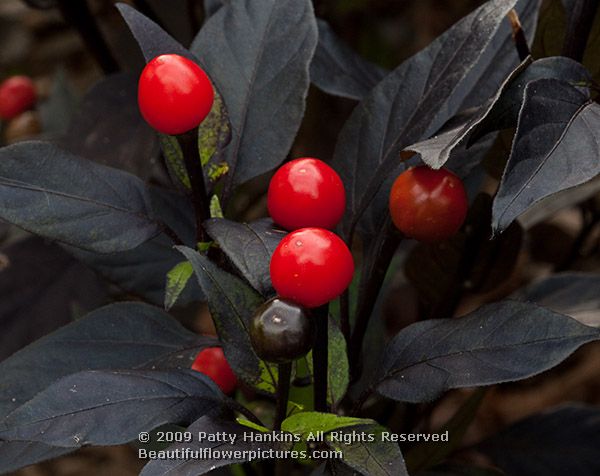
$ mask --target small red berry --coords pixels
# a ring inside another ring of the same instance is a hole
[[[214,91],[211,83],[205,72],[194,62],[182,56],[174,54],[165,54],[157,57],[148,62],[141,74],[138,87],[138,101],[141,113],[144,118],[153,128],[162,133],[172,135],[181,134],[197,127],[210,112],[214,98]]]
[[[332,232],[321,228],[302,228],[286,235],[274,251],[270,264],[270,273],[273,286],[281,298],[288,299],[308,308],[318,307],[338,297],[348,286],[351,282],[354,270],[354,263],[352,255],[344,241]]]
[[[35,87],[31,79],[25,76],[14,76],[7,79],[0,84],[0,118],[7,120],[14,118],[23,112],[29,109],[35,104],[37,97]]]
[[[210,347],[202,350],[197,356],[192,365],[192,369],[206,375],[214,381],[224,394],[229,394],[235,390],[237,383],[237,379],[226,359],[223,351],[221,347]]]
[[[461,227],[466,217],[468,206],[468,199],[463,183],[457,176],[445,169],[435,170],[425,166],[420,166],[409,169],[398,176],[392,187],[389,202],[391,217],[397,228],[407,236],[423,242],[435,242],[444,240],[455,234]]]
[[[289,231],[305,227],[318,227],[332,229],[338,224],[344,212],[346,203],[344,186],[338,174],[323,161],[312,158],[300,158],[284,164],[274,175],[270,182],[267,203],[270,216],[278,224]]]

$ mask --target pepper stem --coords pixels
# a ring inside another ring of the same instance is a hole
[[[197,127],[192,130],[177,136],[178,141],[182,152],[185,165],[191,186],[191,196],[195,212],[197,242],[207,242],[207,237],[204,228],[203,223],[210,218],[210,213],[209,202],[206,189],[203,170],[199,155],[198,148]]]
[[[278,375],[277,398],[277,404],[274,425],[274,431],[280,431],[282,422],[287,417],[287,408],[289,396],[291,374],[292,362],[278,364]]]
[[[328,337],[329,303],[315,309],[313,318],[316,320],[316,336],[315,345],[313,349],[314,398],[314,410],[320,412],[328,412],[327,403],[328,369]]]

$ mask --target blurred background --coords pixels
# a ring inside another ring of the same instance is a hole
[[[142,55],[111,0],[0,0],[0,81],[16,73],[32,77],[39,97],[34,109],[0,125],[0,144],[5,145],[32,138],[52,139],[87,158],[138,173],[143,179],[161,184],[167,179],[160,163],[160,151],[154,134],[140,119],[135,100],[135,76],[143,66]],[[135,298],[110,284],[58,247],[0,222],[0,360],[56,328],[116,297]],[[423,47],[482,2],[477,0],[314,0],[317,15],[327,20],[335,32],[361,55],[383,67],[392,68]],[[464,297],[457,314],[465,313],[485,302],[507,296],[522,286],[556,271],[598,270],[600,265],[598,220],[599,197],[591,197],[580,205],[568,207],[527,227],[507,242],[497,264],[502,270],[494,278],[494,284]],[[541,377],[518,384],[504,386],[489,393],[465,441],[475,441],[527,415],[567,400],[600,404],[600,345],[588,345],[564,364]],[[290,156],[295,157],[308,155],[330,160],[338,132],[356,103],[350,100],[332,97],[311,86],[305,121]],[[142,465],[131,447],[94,448],[19,471],[18,476],[137,475]],[[383,308],[381,324],[390,334],[416,320],[422,307],[423,285],[410,269],[428,263],[435,268],[428,250],[405,249],[400,252],[410,255],[404,267],[399,265]],[[160,24],[187,47],[204,19],[202,0],[140,0],[128,2]],[[566,13],[560,0],[544,0],[532,52],[539,57],[560,53]],[[247,220],[266,215],[265,192],[269,177],[263,177],[250,183],[236,200],[233,212],[236,218]],[[447,420],[466,397],[467,391],[451,392],[431,414],[429,424],[434,428]],[[198,332],[212,332],[210,319],[205,308],[196,306],[175,311],[184,323]],[[500,138],[486,163],[487,176],[483,188],[493,193],[507,145]],[[589,319],[598,319],[598,309],[584,309]],[[598,44],[600,28],[596,24],[590,42]],[[120,73],[109,82],[99,83],[106,75]],[[597,76],[600,61],[588,65]]]

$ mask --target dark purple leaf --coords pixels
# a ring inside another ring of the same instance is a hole
[[[23,142],[0,149],[0,217],[26,230],[50,239],[91,251],[106,253],[129,250],[151,239],[160,232],[160,224],[155,220],[148,192],[141,180],[132,175],[81,159],[49,143],[39,142]]]
[[[478,78],[467,97],[463,101],[460,108],[462,110],[478,107],[487,100],[493,97],[506,78],[518,65],[520,61],[512,34],[512,28],[509,21],[503,21],[487,47],[486,51],[471,73]],[[515,7],[525,35],[529,45],[531,45],[536,34],[540,9],[543,0],[518,0]]]
[[[197,59],[185,48],[162,28],[154,22],[125,3],[117,3],[117,7],[138,43],[146,61],[147,62],[159,55],[166,54],[177,54],[188,58],[197,62]]]
[[[136,439],[141,431],[150,431],[166,423],[188,424],[203,415],[219,412],[224,405],[224,396],[213,381],[201,373],[189,369],[164,371],[146,370],[83,371],[62,378],[7,415],[0,423],[0,441],[31,441],[69,448],[77,448],[87,445],[113,445],[122,444]]]
[[[250,461],[250,455],[259,450],[266,452],[270,450],[290,450],[291,444],[287,443],[250,441],[248,437],[252,434],[260,435],[260,432],[238,424],[205,416],[196,421],[187,429],[194,437],[192,442],[175,444],[167,449],[171,451],[184,450],[199,451],[201,455],[203,451],[212,450],[219,453],[220,457],[212,459],[184,458],[151,461],[142,469],[141,476],[163,476],[169,474],[181,476],[196,476],[208,473],[217,468]],[[215,441],[211,442],[206,440],[200,441],[198,437],[200,433],[212,435],[223,434],[237,438],[234,444],[225,444]],[[252,461],[264,459],[257,455]]]
[[[408,156],[412,153],[417,153],[423,162],[432,168],[439,169],[447,162],[455,149],[462,145],[466,145],[469,137],[477,127],[490,113],[495,105],[503,95],[505,90],[531,63],[531,58],[529,58],[522,63],[508,76],[494,96],[485,104],[466,114],[464,120],[459,120],[457,125],[452,125],[447,129],[443,129],[431,138],[422,141],[405,148],[401,154]]]
[[[588,94],[565,82],[554,79],[541,79],[531,83],[526,87],[525,96],[510,156],[493,205],[493,228],[501,232],[516,218],[536,202],[555,193],[587,182],[600,173],[600,149],[599,145],[600,123],[600,106],[590,100]]]
[[[89,252],[68,247],[70,253],[100,273],[104,277],[124,290],[142,297],[150,303],[163,306],[165,294],[165,277],[172,268],[182,261],[181,254],[174,249],[171,238],[162,233],[155,238],[131,250],[117,253],[103,254]],[[155,212],[179,237],[184,243],[193,244],[195,240],[195,229],[193,219],[193,210],[187,198],[172,192],[150,187],[152,206]],[[177,303],[184,304],[205,299],[197,283],[189,281],[179,297]]]
[[[214,339],[193,334],[185,329],[165,312],[155,307],[137,303],[122,303],[101,308],[39,340],[0,363],[0,372],[3,377],[0,383],[0,419],[4,417],[59,379],[75,372],[100,369],[189,368],[194,358],[202,348],[217,345]],[[0,472],[12,471],[33,463],[71,452],[72,448],[63,448],[36,442],[14,441],[0,443]]]
[[[251,317],[255,311],[263,302],[262,297],[240,279],[222,270],[203,255],[190,248],[178,246],[177,249],[190,261],[199,284],[208,299],[208,305],[227,359],[237,375],[249,384],[263,391],[274,393],[276,385],[276,377],[256,355],[251,344],[248,332]]]
[[[583,325],[569,317],[535,305],[511,301],[501,301],[481,308],[465,317],[452,319],[427,320],[410,325],[394,337],[385,350],[383,362],[375,384],[378,392],[382,395],[395,400],[410,402],[432,401],[446,391],[455,388],[481,386],[524,379],[549,369],[560,363],[579,347],[600,338],[600,333],[597,329]]]
[[[408,476],[408,472],[406,468],[402,454],[397,443],[382,440],[381,431],[385,430],[378,426],[371,426],[360,429],[341,429],[338,433],[349,433],[358,432],[360,438],[353,438],[349,444],[340,442],[328,441],[327,443],[330,448],[341,451],[342,455],[341,461],[346,465],[359,474],[365,476]],[[373,441],[363,441],[360,437],[361,433],[365,435],[370,434],[373,436]]]
[[[259,292],[266,297],[273,293],[270,277],[269,265],[271,256],[278,244],[287,232],[276,228],[271,219],[262,219],[248,224],[235,222],[225,219],[214,218],[205,223],[206,229],[210,236],[215,240],[226,255],[236,267],[245,279]]]
[[[389,182],[406,166],[399,163],[400,151],[407,146],[432,135],[449,119],[456,114],[478,79],[472,72],[486,50],[508,11],[515,6],[516,0],[497,0],[488,2],[455,25],[424,50],[408,60],[382,80],[356,108],[342,130],[337,143],[333,164],[343,179],[348,191],[348,207],[342,227],[345,238],[351,237],[358,223],[362,221],[363,240],[368,241],[379,233],[387,210],[387,193]]]
[[[513,298],[533,302],[552,310],[572,317],[585,325],[600,327],[600,274],[594,273],[585,273],[569,272],[554,275],[536,282],[515,294]]]
[[[151,367],[191,367],[190,353],[197,353],[204,347],[215,344],[214,339],[196,335],[186,330],[174,319],[159,308],[139,303],[120,303],[103,307],[35,342],[0,363],[0,371],[3,377],[0,381],[0,417],[4,416],[61,377],[84,370],[113,369],[129,369]]]
[[[591,75],[581,64],[565,57],[549,57],[534,61],[506,87],[487,115],[476,127],[469,139],[469,143],[492,131],[509,128],[516,127],[526,88],[529,83],[538,79],[551,78],[562,80],[583,86],[591,81]]]
[[[234,187],[274,168],[285,159],[298,130],[304,113],[306,97],[309,85],[309,67],[317,42],[317,28],[311,0],[241,0],[227,3],[209,18],[189,48],[197,56],[221,94],[228,111],[232,129],[232,140],[223,152],[224,159],[229,165],[229,171],[225,179],[224,198],[229,197]]]

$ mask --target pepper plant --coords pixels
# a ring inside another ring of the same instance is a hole
[[[115,151],[116,157],[142,164],[137,176],[117,164],[104,165],[86,157],[85,144],[77,143],[79,129],[96,111],[87,101],[63,140],[25,142],[0,149],[0,219],[49,240],[137,298],[100,307],[19,350],[0,362],[0,471],[7,472],[76,451],[84,446],[134,444],[146,461],[142,475],[256,474],[371,475],[598,475],[599,410],[589,406],[568,406],[529,418],[471,447],[480,459],[456,459],[464,435],[488,387],[530,378],[560,364],[581,346],[600,339],[600,330],[571,316],[582,306],[597,306],[598,274],[557,274],[464,315],[458,307],[465,292],[499,286],[515,268],[524,233],[522,223],[543,220],[557,209],[581,203],[600,191],[600,123],[595,64],[582,63],[597,1],[565,1],[569,19],[562,55],[545,57],[530,54],[540,10],[539,0],[489,0],[390,72],[365,60],[343,43],[325,21],[316,18],[311,0],[205,0],[206,20],[188,49],[181,45],[156,23],[126,4],[117,5],[147,61],[133,105],[154,130],[126,126],[132,105],[117,101],[120,114],[92,125],[136,147]],[[290,151],[303,120],[310,83],[322,91],[357,103],[340,131],[333,158],[292,157]],[[386,340],[381,321],[382,303],[401,268],[420,294],[420,316]],[[247,222],[237,220],[235,204],[249,181],[274,172],[268,191],[269,217]],[[206,302],[218,337],[197,335],[179,323],[173,310]],[[464,404],[442,429],[422,426],[440,398],[457,389],[472,389]],[[511,148],[493,164],[502,171],[494,195],[482,185],[493,152],[508,135]],[[108,93],[130,91],[125,78],[110,75],[95,88],[96,108],[102,108]],[[157,136],[167,180],[150,184],[147,173],[155,151],[143,147]],[[422,428],[448,438],[407,444],[401,436]],[[600,219],[597,209],[585,230],[589,235]]]

